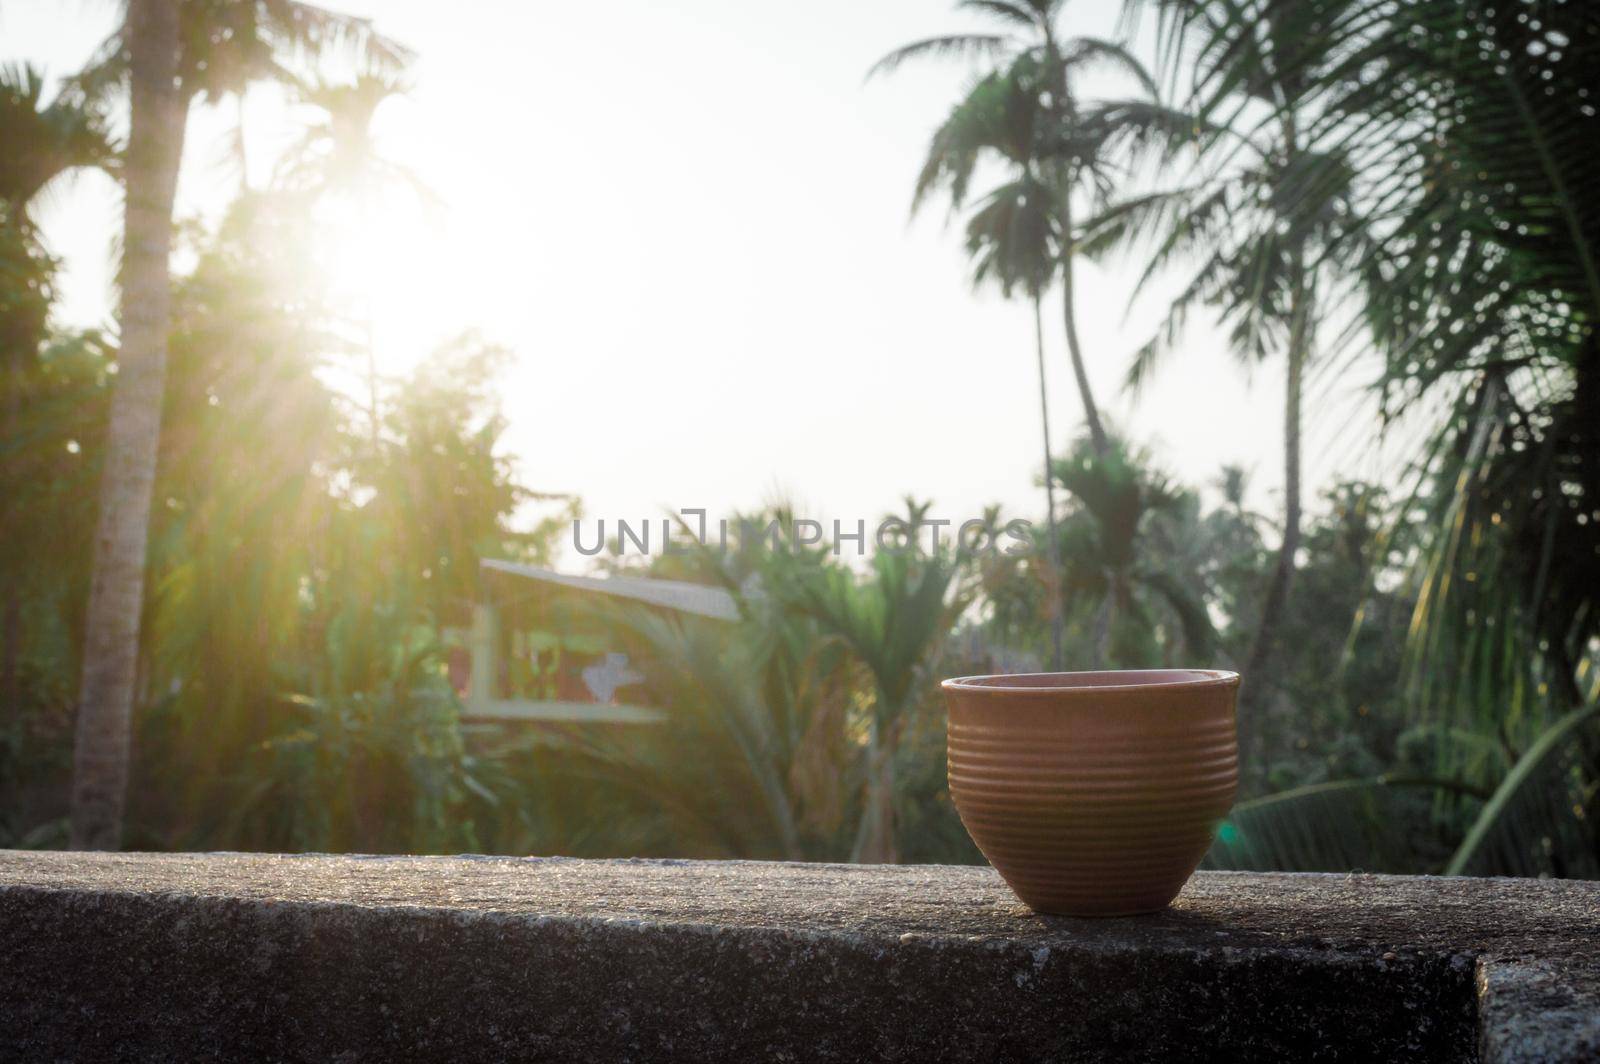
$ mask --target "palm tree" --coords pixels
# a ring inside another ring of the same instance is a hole
[[[1301,78],[1301,95],[1264,101],[1262,122],[1280,125],[1296,111],[1313,113],[1315,123],[1298,127],[1326,153],[1352,160],[1357,195],[1371,221],[1349,271],[1362,282],[1354,297],[1385,364],[1379,381],[1386,417],[1413,419],[1431,432],[1416,463],[1412,507],[1430,532],[1419,553],[1405,702],[1415,727],[1438,735],[1435,792],[1456,788],[1494,750],[1496,773],[1476,780],[1484,803],[1444,870],[1521,875],[1595,875],[1600,867],[1600,837],[1595,831],[1600,760],[1600,693],[1593,648],[1600,631],[1600,478],[1600,211],[1600,156],[1591,149],[1600,133],[1591,85],[1600,50],[1590,5],[1547,3],[1507,5],[1468,0],[1322,2],[1159,0],[1174,73],[1180,66],[1219,99],[1250,83],[1229,76],[1227,57],[1251,51],[1264,22],[1300,17],[1301,52],[1279,68]],[[1252,815],[1270,824],[1278,855],[1325,842],[1334,803],[1384,784],[1352,780],[1339,791],[1276,796]]]
[[[1134,668],[1174,663],[1173,651],[1180,643],[1191,660],[1205,660],[1214,644],[1214,631],[1199,589],[1199,573],[1182,571],[1173,561],[1181,555],[1172,540],[1183,534],[1173,529],[1194,518],[1197,505],[1192,495],[1177,490],[1118,440],[1102,455],[1085,442],[1054,464],[1054,473],[1073,500],[1060,532],[1068,561],[1062,582],[1070,601],[1092,607],[1091,660],[1095,669],[1113,661],[1117,667]]]
[[[31,227],[30,208],[51,184],[74,169],[107,165],[113,154],[100,112],[72,93],[58,93],[48,105],[44,101],[45,74],[31,64],[0,66],[0,133],[9,148],[0,162],[0,196],[11,223]]]
[[[1365,248],[1363,227],[1354,199],[1354,168],[1344,152],[1322,143],[1321,106],[1312,90],[1319,73],[1316,64],[1327,59],[1318,30],[1323,4],[1264,4],[1228,49],[1206,48],[1194,70],[1193,117],[1187,134],[1199,150],[1198,176],[1186,185],[1138,196],[1108,208],[1089,223],[1086,244],[1098,248],[1153,239],[1150,257],[1135,292],[1169,268],[1183,270],[1185,281],[1158,333],[1136,353],[1128,375],[1129,387],[1139,387],[1178,343],[1194,306],[1209,305],[1228,326],[1231,351],[1245,365],[1281,358],[1286,368],[1283,404],[1284,513],[1277,558],[1247,662],[1241,714],[1241,759],[1248,764],[1258,725],[1272,692],[1266,679],[1292,586],[1301,538],[1303,410],[1306,372],[1319,352],[1318,328],[1353,288],[1350,280]]]
[[[172,238],[172,210],[182,146],[183,102],[177,84],[179,29],[177,0],[130,0],[126,26],[130,56],[131,126],[124,168],[125,208],[120,348],[100,499],[74,755],[71,841],[74,848],[114,849],[120,846],[127,776],[149,510],[159,435],[169,306],[168,261]]]
[[[808,593],[842,569],[825,548],[751,549],[725,554],[707,545],[656,559],[653,572],[725,588],[739,608],[738,624],[661,613],[634,605],[595,605],[597,618],[643,672],[645,684],[667,715],[660,725],[623,734],[585,727],[557,736],[552,744],[570,778],[541,795],[548,819],[569,845],[582,845],[569,824],[587,812],[571,808],[590,789],[570,783],[602,781],[608,799],[628,801],[638,849],[704,856],[834,861],[845,855],[850,792],[843,784],[852,765],[851,712],[859,710],[865,670],[842,639],[806,607]],[[792,521],[792,510],[782,504],[740,520],[759,527]]]
[[[810,619],[790,615],[780,603],[736,594],[745,618],[731,634],[723,624],[627,610],[616,617],[617,629],[635,645],[649,683],[668,707],[669,721],[641,736],[613,735],[587,727],[565,737],[569,757],[583,758],[612,787],[657,810],[668,833],[658,844],[681,851],[685,845],[709,856],[800,860],[836,857],[828,844],[840,818],[845,705],[843,654]],[[820,759],[823,772],[807,775],[812,759]]]
[[[1363,301],[1385,364],[1382,381],[1387,411],[1430,418],[1432,431],[1416,488],[1436,535],[1423,553],[1408,673],[1408,703],[1418,725],[1461,730],[1502,743],[1516,757],[1447,869],[1525,875],[1600,875],[1600,692],[1594,647],[1600,635],[1600,210],[1600,123],[1592,93],[1600,46],[1592,5],[1418,1],[1392,8],[1368,0],[1352,0],[1328,28],[1354,39],[1318,86],[1328,98],[1347,152],[1362,159],[1368,198],[1385,208],[1384,222],[1362,264]],[[1441,747],[1439,772],[1458,772],[1464,755]],[[1361,68],[1362,92],[1345,75]]]
[[[360,217],[359,232],[339,239],[368,240],[375,197],[392,185],[409,188],[426,202],[434,198],[414,172],[383,157],[374,137],[373,120],[381,104],[409,92],[409,85],[399,73],[379,68],[361,72],[352,82],[332,81],[319,77],[296,87],[295,97],[300,104],[322,111],[323,118],[310,124],[286,154],[280,180],[289,189],[312,197],[346,200],[354,205]],[[367,307],[364,336],[371,438],[376,447],[382,418],[371,306]]]
[[[976,57],[991,61],[992,68],[935,134],[918,186],[917,201],[938,184],[947,184],[953,205],[959,208],[978,159],[992,151],[1019,155],[1030,184],[1040,186],[1057,239],[1045,242],[1055,253],[1046,284],[1059,273],[1067,345],[1088,431],[1097,451],[1110,445],[1088,377],[1076,324],[1074,263],[1076,247],[1075,195],[1104,195],[1111,175],[1111,149],[1119,142],[1170,122],[1171,113],[1149,101],[1124,101],[1114,106],[1085,107],[1073,91],[1075,77],[1094,64],[1107,64],[1131,76],[1153,99],[1156,87],[1139,62],[1119,44],[1094,38],[1062,38],[1055,24],[1066,0],[960,0],[956,7],[991,17],[1005,32],[948,35],[921,40],[891,52],[876,64],[870,74],[889,73],[906,61],[926,57]],[[1024,140],[1003,134],[1004,146],[995,143],[994,119],[1009,118],[1026,125],[1006,132],[1027,134]],[[1011,116],[995,109],[996,95],[1024,113]],[[1113,108],[1120,117],[1115,124],[1102,119]],[[1020,160],[1009,160],[1014,173]]]
[[[45,336],[53,264],[39,246],[31,211],[53,183],[76,169],[107,165],[114,153],[98,111],[63,93],[45,104],[43,72],[29,65],[0,66],[0,141],[9,147],[0,160],[0,259],[7,283],[0,297],[0,487],[0,527],[19,529],[28,488],[14,452],[21,447],[21,414],[28,397],[28,376]],[[18,655],[21,638],[21,572],[6,572],[5,601],[0,606],[0,706],[11,707],[16,703]],[[28,565],[23,551],[7,551],[7,564]]]
[[[128,85],[132,119],[124,171],[126,193],[119,368],[107,438],[76,731],[72,809],[72,843],[79,848],[115,848],[120,844],[128,767],[131,709],[135,693],[149,511],[160,431],[170,299],[169,270],[173,204],[190,102],[241,94],[253,81],[286,75],[285,59],[352,47],[389,66],[405,62],[406,52],[372,32],[369,23],[291,0],[128,0],[125,23],[77,80],[80,90],[92,96]]]
[[[373,122],[381,105],[410,91],[409,82],[398,72],[379,69],[363,71],[348,82],[319,77],[295,86],[294,97],[298,104],[321,111],[321,118],[308,124],[297,141],[286,152],[281,172],[281,180],[287,187],[323,195],[370,196],[390,184],[406,185],[425,193],[415,173],[385,158],[376,141]]]
[[[1050,471],[1051,440],[1041,300],[1056,271],[1062,242],[1052,192],[1039,173],[1037,154],[1041,126],[1048,118],[1035,92],[1021,80],[996,73],[985,76],[955,108],[938,135],[917,186],[912,212],[919,210],[938,183],[948,184],[953,205],[959,207],[965,195],[967,178],[980,153],[1003,161],[1006,180],[987,194],[968,219],[966,245],[976,285],[993,281],[1007,298],[1020,287],[1032,303],[1040,405],[1050,569],[1048,579],[1052,645],[1051,668],[1061,670],[1063,622],[1055,482]]]
[[[1592,7],[1542,4],[1530,9],[1421,0],[1392,11],[1365,0],[1355,0],[1344,20],[1366,31],[1322,82],[1348,152],[1363,158],[1371,198],[1388,209],[1362,266],[1364,307],[1386,364],[1382,382],[1386,410],[1397,416],[1434,405],[1430,484],[1421,491],[1439,526],[1453,530],[1434,544],[1417,620],[1430,645],[1418,651],[1440,682],[1415,692],[1436,708],[1468,707],[1487,724],[1507,709],[1512,684],[1547,688],[1556,716],[1590,699],[1585,664],[1600,628],[1600,361],[1600,160],[1591,148],[1600,132],[1589,75],[1600,58]],[[1357,94],[1341,78],[1353,63],[1363,62],[1372,76],[1370,91]],[[1499,690],[1472,691],[1475,679],[1490,676]],[[1489,617],[1500,639],[1481,638]],[[1514,652],[1499,640],[1522,640]]]
[[[927,695],[943,642],[970,598],[961,578],[964,567],[961,552],[926,552],[911,546],[874,554],[868,578],[861,582],[847,569],[833,567],[811,570],[798,586],[782,591],[842,641],[871,677],[871,692],[865,724],[865,754],[862,817],[851,852],[852,862],[892,863],[898,860],[894,818],[895,762],[900,742],[918,705]],[[909,504],[905,527],[914,538],[927,509]]]

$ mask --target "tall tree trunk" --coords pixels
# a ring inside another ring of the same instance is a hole
[[[176,81],[179,53],[178,0],[131,0],[127,14],[131,62],[131,127],[125,162],[125,230],[118,369],[109,423],[95,543],[75,741],[70,841],[74,848],[113,849],[120,847],[129,767],[131,709],[135,691],[149,513],[157,462],[169,317],[169,257],[172,240],[172,210],[183,142],[185,106]]]
[[[1108,574],[1105,596],[1097,613],[1094,632],[1091,668],[1099,670],[1104,667],[1108,659],[1115,607],[1116,587],[1112,577]]]
[[[1056,163],[1051,167],[1060,199],[1061,241],[1061,269],[1063,289],[1063,316],[1068,349],[1091,443],[1097,455],[1102,457],[1108,453],[1109,443],[1092,391],[1082,354],[1076,327],[1074,261],[1073,244],[1075,225],[1071,199],[1076,176],[1070,164]],[[1075,109],[1065,61],[1048,18],[1042,19],[1043,41],[1053,75],[1054,87],[1049,104],[1051,122],[1057,128],[1064,128],[1075,121]]]
[[[1033,295],[1033,304],[1043,440],[1044,479],[1047,501],[1047,531],[1049,538],[1048,562],[1050,573],[1049,606],[1051,613],[1052,647],[1051,670],[1062,671],[1064,608],[1061,585],[1062,571],[1061,547],[1056,522],[1056,511],[1050,448],[1051,440],[1043,334],[1041,295],[1035,291]]]
[[[885,864],[899,862],[894,840],[893,809],[894,777],[894,743],[880,734],[875,723],[869,738],[867,775],[862,819],[852,851],[851,861],[856,863]]]
[[[381,419],[380,390],[376,350],[375,301],[373,297],[373,278],[364,276],[362,298],[370,441],[374,464],[380,460],[381,444]],[[360,240],[368,240],[372,231],[371,208],[372,190],[368,182],[362,181],[357,190],[360,207]]]
[[[1074,223],[1071,205],[1071,180],[1065,180],[1061,189],[1062,203],[1063,250],[1061,265],[1063,293],[1063,314],[1067,344],[1075,379],[1083,407],[1085,420],[1096,455],[1103,456],[1108,453],[1109,443],[1088,378],[1076,327],[1075,301],[1074,259],[1071,243]]]
[[[1258,755],[1271,694],[1265,678],[1278,642],[1277,637],[1288,603],[1294,577],[1301,532],[1301,416],[1303,375],[1309,347],[1312,296],[1307,285],[1301,253],[1296,252],[1292,265],[1291,298],[1292,302],[1284,412],[1285,512],[1282,539],[1264,603],[1259,625],[1245,669],[1240,723],[1240,754],[1242,766],[1254,764],[1253,755]]]

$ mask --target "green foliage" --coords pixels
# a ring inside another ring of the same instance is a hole
[[[241,198],[214,234],[195,233],[196,267],[177,286],[151,548],[146,690],[152,692],[140,723],[131,840],[141,846],[416,850],[473,848],[472,822],[498,823],[500,774],[473,760],[458,722],[456,699],[443,675],[440,630],[466,620],[481,556],[528,557],[541,550],[550,526],[523,532],[509,520],[529,497],[498,445],[504,426],[490,381],[504,354],[467,336],[397,383],[377,447],[321,372],[342,351],[333,311],[321,301],[320,277],[302,253],[308,217],[301,198],[262,192]],[[17,510],[7,509],[8,561],[17,560],[15,634],[7,630],[9,723],[0,744],[0,792],[6,800],[8,839],[27,839],[60,812],[93,514],[94,483],[104,422],[107,354],[94,336],[60,338],[40,349],[28,369],[29,402],[4,442]]]
[[[1068,609],[1093,618],[1093,665],[1115,660],[1123,667],[1138,667],[1184,660],[1203,661],[1210,659],[1215,635],[1193,572],[1183,572],[1167,562],[1174,526],[1196,515],[1194,503],[1119,443],[1100,454],[1084,441],[1065,459],[1057,462],[1052,472],[1070,495],[1070,508],[1059,529],[1065,562],[1062,577]]]
[[[53,185],[79,168],[108,165],[113,153],[100,112],[64,95],[45,103],[43,74],[32,66],[6,65],[0,69],[0,261],[0,561],[0,844],[29,845],[56,841],[58,800],[50,785],[64,771],[72,718],[73,690],[57,666],[78,661],[78,618],[89,586],[83,556],[93,524],[92,487],[97,478],[110,352],[98,334],[55,331],[49,322],[58,262],[45,249],[31,214]]]
[[[880,863],[898,860],[894,823],[895,765],[901,742],[919,704],[926,699],[937,678],[930,671],[938,660],[938,648],[968,602],[958,581],[961,561],[942,552],[926,553],[909,546],[874,554],[868,578],[859,581],[841,569],[824,569],[794,593],[802,608],[818,618],[825,630],[840,639],[871,675],[872,687],[866,715],[864,811],[851,859]],[[914,545],[925,509],[911,503],[906,533]]]
[[[1389,12],[1356,3],[1351,10],[1375,21],[1370,32],[1352,35],[1339,69],[1368,70],[1363,89],[1327,84],[1344,140],[1373,160],[1374,195],[1393,207],[1363,265],[1367,317],[1385,361],[1384,392],[1392,416],[1434,420],[1434,440],[1420,469],[1419,497],[1442,532],[1430,546],[1420,588],[1411,688],[1418,715],[1452,724],[1505,727],[1516,745],[1524,745],[1586,699],[1578,678],[1600,626],[1600,344],[1594,327],[1600,311],[1600,212],[1593,207],[1600,174],[1592,145],[1600,128],[1589,94],[1600,45],[1591,11],[1568,4],[1494,5],[1420,0]]]
[[[54,182],[75,169],[110,166],[114,153],[102,112],[69,94],[60,94],[47,104],[44,100],[45,74],[33,65],[8,64],[0,67],[0,142],[9,146],[0,161],[0,202],[7,208],[7,225],[25,224],[28,210]]]
[[[226,806],[226,819],[202,829],[267,850],[429,853],[479,849],[467,803],[474,794],[499,801],[476,777],[463,743],[456,700],[445,679],[433,631],[421,625],[408,632],[392,630],[397,616],[379,619],[388,630],[370,631],[371,617],[357,607],[335,617],[326,632],[327,648],[310,690],[283,695],[284,712],[273,732],[236,764],[238,793]],[[373,649],[384,655],[380,661],[366,660]]]
[[[1486,874],[1600,879],[1600,833],[1595,826],[1597,753],[1600,743],[1600,704],[1593,704],[1572,712],[1549,727],[1506,774],[1446,867],[1446,874]]]
[[[1239,803],[1221,826],[1217,838],[1202,867],[1226,870],[1328,872],[1348,871],[1414,873],[1428,868],[1428,856],[1443,853],[1443,842],[1430,831],[1428,781],[1392,781],[1382,777],[1315,784]]]
[[[297,82],[297,71],[327,60],[358,60],[378,74],[389,74],[405,68],[413,57],[410,49],[375,31],[371,21],[296,0],[181,0],[178,7],[180,51],[178,74],[185,99],[212,102],[242,94],[250,84],[262,81]],[[101,98],[126,87],[129,71],[128,28],[124,25],[103,43],[86,68],[75,77],[77,90],[92,99]]]
[[[597,606],[591,620],[637,664],[661,724],[506,728],[466,725],[450,678],[451,640],[480,596],[479,558],[547,559],[559,518],[531,524],[532,493],[506,455],[494,381],[507,353],[467,332],[405,376],[385,377],[317,267],[329,196],[366,208],[378,187],[419,184],[376,151],[371,118],[405,84],[409,55],[363,20],[281,0],[185,0],[181,73],[185,99],[215,101],[270,78],[318,112],[266,191],[244,192],[213,230],[191,226],[176,286],[150,555],[130,843],[137,846],[979,861],[948,801],[940,676],[1035,667],[1059,644],[1071,667],[1228,666],[1247,662],[1265,629],[1279,649],[1249,684],[1264,694],[1244,795],[1206,861],[1212,867],[1600,876],[1600,340],[1600,178],[1592,81],[1600,35],[1582,3],[1421,0],[1147,0],[1158,17],[1156,74],[1186,105],[1168,108],[1139,60],[1116,42],[1061,36],[1061,0],[966,0],[995,32],[935,38],[892,52],[876,70],[926,56],[977,59],[982,66],[931,138],[913,206],[942,195],[961,218],[974,280],[1033,300],[1062,281],[1070,349],[1081,370],[1070,299],[1072,260],[1132,248],[1183,283],[1129,377],[1144,380],[1199,311],[1217,316],[1242,362],[1278,357],[1346,382],[1354,356],[1375,354],[1385,419],[1428,438],[1405,485],[1340,483],[1299,513],[1296,453],[1282,529],[1248,510],[1239,469],[1204,494],[1168,479],[1148,453],[1101,430],[1085,387],[1090,439],[1045,456],[1048,513],[1027,552],[885,550],[855,567],[817,549],[663,556],[651,573],[727,588],[741,611],[737,622]],[[0,69],[0,521],[0,845],[59,844],[113,343],[52,326],[57,265],[34,232],[31,209],[62,175],[116,164],[101,107],[127,75],[120,35],[55,99],[32,67]],[[1096,65],[1134,84],[1133,99],[1089,102],[1076,90]],[[1270,608],[1280,530],[1295,587]],[[315,61],[341,54],[356,60],[353,80],[331,81]],[[365,396],[337,386],[364,354]]]
[[[589,728],[569,730],[563,744],[590,761],[591,771],[607,786],[632,797],[641,811],[655,808],[657,833],[644,852],[799,859],[831,855],[841,815],[836,775],[844,770],[841,745],[813,727],[818,720],[839,721],[843,708],[839,657],[810,633],[795,632],[792,621],[758,607],[765,617],[730,633],[723,624],[630,611],[617,621],[630,633],[636,660],[645,661],[649,688],[669,710],[668,722],[643,731],[611,732]],[[820,758],[826,783],[820,790],[806,774]],[[797,649],[807,656],[799,662],[790,657]]]
[[[969,597],[963,555],[907,549],[877,554],[865,573],[854,572],[820,549],[763,547],[725,556],[709,550],[659,560],[659,571],[724,585],[740,603],[738,624],[662,615],[634,608],[603,611],[645,673],[648,692],[666,711],[666,722],[645,730],[566,729],[557,746],[607,789],[636,799],[635,819],[658,830],[639,841],[645,851],[797,859],[895,859],[902,834],[897,820],[906,809],[920,832],[911,844],[926,847],[923,831],[954,841],[954,853],[964,854],[942,782],[942,743],[928,745],[928,726],[939,717],[936,689],[942,646]],[[912,807],[896,777],[902,767],[916,776],[916,790],[944,808],[942,817]],[[927,508],[912,505],[904,523],[914,537]],[[789,516],[781,509],[749,520],[760,528]]]
[[[1345,344],[1370,338],[1384,362],[1380,385],[1387,418],[1432,430],[1399,518],[1418,527],[1403,699],[1383,716],[1449,741],[1430,742],[1427,768],[1436,778],[1497,788],[1474,825],[1457,810],[1445,818],[1467,834],[1451,869],[1592,875],[1599,847],[1592,827],[1600,760],[1581,720],[1592,702],[1600,575],[1600,409],[1597,399],[1600,215],[1594,208],[1600,177],[1592,144],[1600,127],[1590,95],[1600,36],[1585,4],[1495,4],[1446,0],[1309,2],[1156,0],[1159,13],[1167,74],[1190,79],[1205,123],[1256,137],[1292,129],[1316,152],[1301,174],[1286,170],[1259,202],[1315,220],[1325,204],[1348,203],[1352,225],[1320,227],[1318,263],[1343,267],[1363,316],[1340,334]],[[1197,207],[1165,247],[1213,256],[1236,226],[1234,204],[1187,196]],[[1225,297],[1247,312],[1258,300],[1246,290]],[[1492,742],[1504,752],[1489,769],[1482,752]],[[1132,228],[1121,215],[1109,222],[1121,234]],[[1434,816],[1450,804],[1441,789]]]
[[[975,560],[994,640],[1036,653],[1042,646],[1052,573],[1059,581],[1068,622],[1066,662],[1070,668],[1133,668],[1210,663],[1217,648],[1217,632],[1207,607],[1209,569],[1216,565],[1201,527],[1208,521],[1195,494],[1175,487],[1143,454],[1114,439],[1103,455],[1086,439],[1052,465],[1052,475],[1068,497],[1058,524],[1060,566],[1047,564],[1052,555],[1046,531],[1035,528],[1036,544],[1030,553]]]

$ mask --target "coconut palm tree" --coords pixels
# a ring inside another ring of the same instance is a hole
[[[1348,153],[1361,158],[1369,197],[1389,208],[1362,267],[1364,304],[1385,364],[1382,383],[1388,413],[1431,412],[1429,483],[1420,492],[1442,534],[1428,557],[1418,620],[1417,704],[1450,716],[1466,710],[1480,727],[1502,725],[1524,690],[1546,691],[1549,705],[1519,723],[1546,727],[1594,697],[1592,651],[1600,631],[1600,258],[1600,156],[1592,149],[1600,132],[1591,74],[1600,58],[1593,6],[1540,3],[1526,7],[1419,0],[1392,11],[1368,0],[1352,0],[1343,23],[1364,31],[1322,82]],[[1368,92],[1357,93],[1342,75],[1360,62],[1372,77]]]
[[[1521,875],[1595,875],[1600,867],[1596,779],[1600,779],[1600,693],[1593,649],[1600,630],[1600,331],[1600,157],[1591,148],[1600,134],[1592,83],[1600,46],[1590,5],[1436,0],[1283,3],[1279,0],[1154,0],[1162,17],[1167,73],[1191,76],[1222,126],[1281,128],[1287,121],[1325,156],[1348,159],[1357,199],[1370,219],[1360,253],[1347,261],[1364,326],[1385,361],[1379,382],[1387,417],[1415,419],[1426,435],[1410,503],[1431,532],[1419,553],[1405,701],[1415,727],[1438,734],[1435,791],[1473,782],[1486,800],[1444,870]],[[1327,842],[1328,827],[1345,819],[1327,804],[1375,792],[1381,781],[1351,781],[1336,791],[1276,796],[1252,815],[1270,819],[1271,859]],[[1299,29],[1271,37],[1274,77],[1247,78],[1233,57],[1253,55],[1275,22]],[[1295,95],[1254,96],[1255,123],[1231,116],[1258,84],[1294,84]],[[1496,753],[1494,774],[1480,778],[1485,748]]]
[[[1136,353],[1127,377],[1131,388],[1144,383],[1179,343],[1189,316],[1198,305],[1208,306],[1226,323],[1231,351],[1245,366],[1280,359],[1286,368],[1283,407],[1284,510],[1277,559],[1260,614],[1260,624],[1244,667],[1246,681],[1241,708],[1241,757],[1248,763],[1260,714],[1266,713],[1272,692],[1267,681],[1280,625],[1290,596],[1301,538],[1303,415],[1307,371],[1317,357],[1330,358],[1351,339],[1328,340],[1319,348],[1319,330],[1354,287],[1355,266],[1366,251],[1364,225],[1355,198],[1355,168],[1319,123],[1325,108],[1315,92],[1319,63],[1332,61],[1318,32],[1320,12],[1329,5],[1265,4],[1229,50],[1206,50],[1194,75],[1193,118],[1185,134],[1198,150],[1193,181],[1134,197],[1108,208],[1088,223],[1085,244],[1097,250],[1123,242],[1148,249],[1149,258],[1135,291],[1141,293],[1155,276],[1177,271],[1185,280],[1156,335]]]
[[[339,48],[359,50],[378,63],[397,66],[407,59],[405,51],[371,31],[370,23],[292,0],[127,0],[125,22],[76,81],[80,90],[92,98],[127,86],[132,117],[124,172],[125,208],[118,372],[107,439],[85,641],[73,770],[72,841],[79,848],[115,848],[120,844],[128,767],[130,719],[135,690],[149,512],[160,430],[170,298],[169,271],[173,206],[190,102],[241,94],[252,82],[287,76],[287,62]]]
[[[166,335],[169,315],[168,261],[172,238],[172,210],[182,146],[183,102],[178,88],[179,24],[177,0],[130,0],[126,22],[131,86],[131,127],[124,165],[125,209],[120,348],[102,482],[74,752],[71,843],[75,848],[114,849],[120,845],[126,789],[149,510],[161,416]]]
[[[1030,181],[1044,191],[1053,229],[1061,236],[1045,244],[1055,253],[1048,281],[1058,274],[1062,287],[1063,320],[1068,350],[1088,432],[1096,448],[1104,451],[1110,443],[1090,385],[1077,329],[1075,303],[1076,196],[1103,196],[1110,184],[1113,149],[1121,142],[1166,125],[1174,116],[1153,102],[1156,87],[1140,63],[1122,45],[1097,38],[1063,38],[1056,24],[1066,0],[961,0],[956,7],[990,17],[1003,32],[948,35],[918,41],[891,52],[876,64],[870,74],[889,73],[908,61],[929,57],[979,58],[990,64],[990,72],[953,111],[950,119],[935,133],[918,185],[917,202],[936,186],[947,186],[953,206],[960,207],[978,159],[997,149],[993,124],[998,116],[1030,127],[1010,130],[1001,153],[1011,148],[1026,161]],[[1103,120],[1112,108],[1086,105],[1074,91],[1074,81],[1094,65],[1106,65],[1128,75],[1142,87],[1152,100],[1120,102],[1114,109],[1120,119],[1112,124]],[[993,103],[997,95],[1022,113],[1009,115]]]
[[[1388,412],[1432,421],[1418,496],[1436,533],[1422,556],[1406,701],[1418,726],[1466,731],[1502,744],[1514,759],[1445,870],[1526,875],[1600,875],[1600,691],[1594,649],[1600,633],[1600,216],[1600,121],[1592,94],[1600,47],[1592,5],[1545,3],[1518,5],[1420,0],[1396,7],[1355,0],[1328,13],[1326,31],[1349,40],[1318,84],[1336,121],[1342,150],[1361,160],[1366,197],[1386,210],[1361,269],[1364,307],[1385,362],[1382,383]],[[1442,745],[1436,772],[1457,774],[1469,756]]]

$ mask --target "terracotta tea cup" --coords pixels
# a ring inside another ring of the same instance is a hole
[[[962,677],[943,682],[949,712],[948,773],[950,794],[965,826],[982,852],[1023,902],[1041,913],[1087,916],[1131,915],[1161,910],[1173,900],[1209,848],[1216,828],[1232,805],[1237,785],[1236,695],[1240,680],[1236,673],[1201,670],[1148,670]]]

